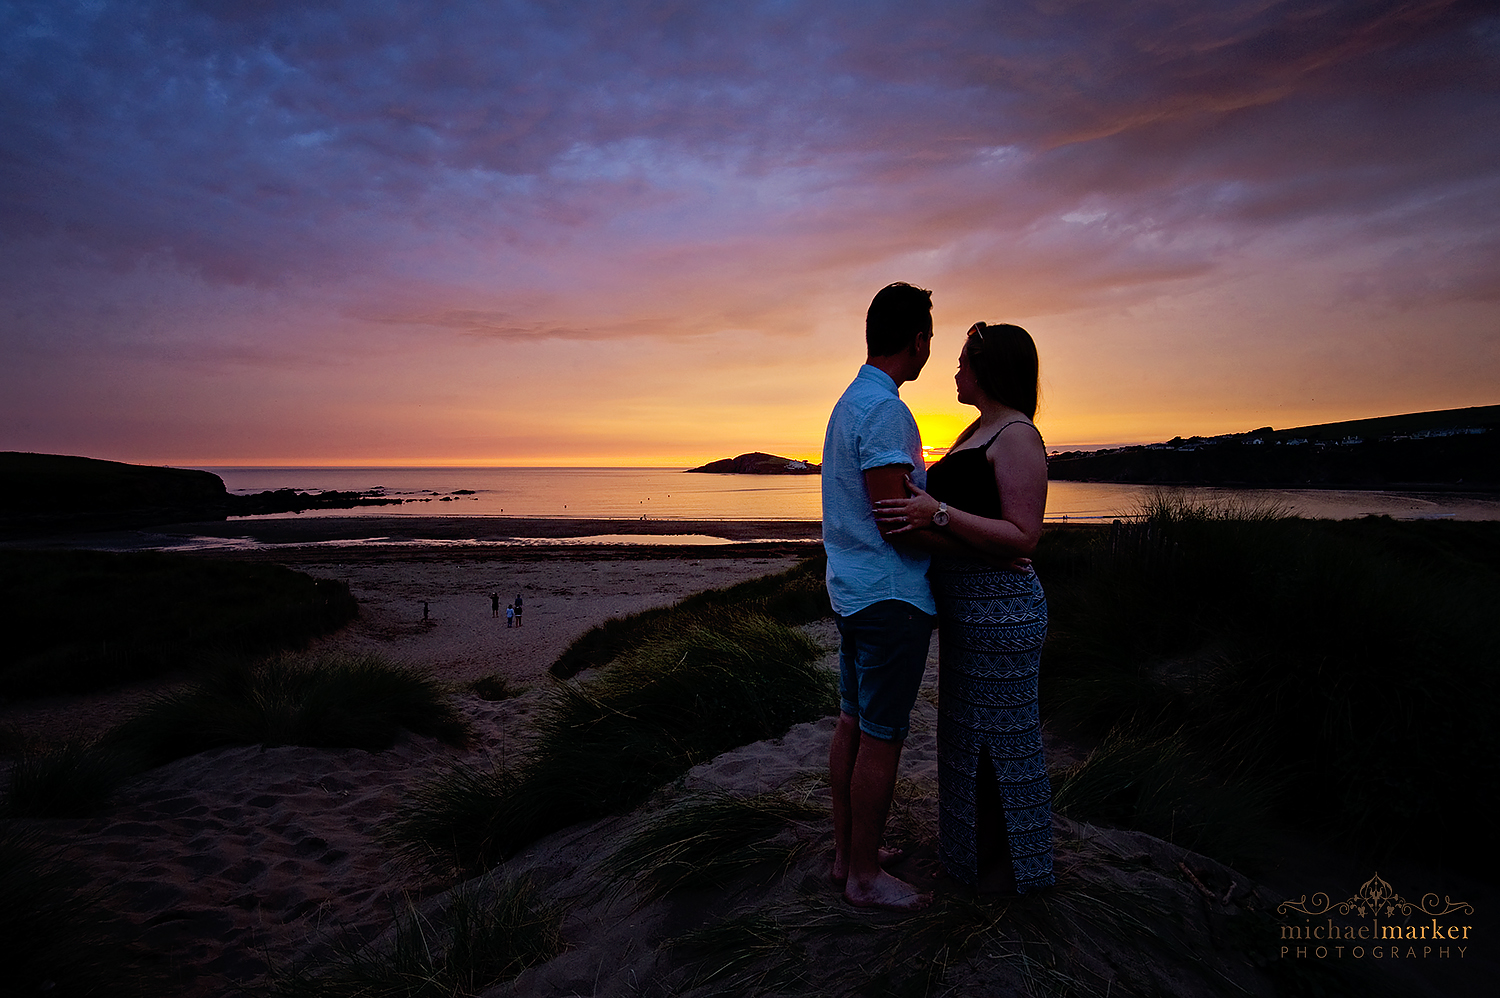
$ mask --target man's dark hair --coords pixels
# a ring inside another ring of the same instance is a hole
[[[900,353],[911,346],[919,334],[932,331],[931,292],[903,282],[898,282],[887,286],[877,293],[867,311],[866,328],[867,349],[870,356],[890,356]]]

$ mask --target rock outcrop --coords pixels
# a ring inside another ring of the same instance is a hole
[[[734,457],[718,460],[696,468],[688,469],[688,472],[732,474],[789,474],[796,475],[821,474],[821,465],[759,452],[751,452]]]

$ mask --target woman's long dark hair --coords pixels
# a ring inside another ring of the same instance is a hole
[[[1034,419],[1039,398],[1039,364],[1037,351],[1033,339],[1024,328],[1011,324],[990,325],[979,324],[980,330],[968,338],[967,349],[968,361],[981,389],[993,400],[1022,412],[1030,419]]]
[[[1035,419],[1039,397],[1039,360],[1034,341],[1025,329],[1017,325],[976,323],[977,330],[968,337],[966,345],[968,363],[981,390],[993,400],[1023,413],[1030,419]],[[978,419],[958,437],[955,445],[965,441],[978,425]]]

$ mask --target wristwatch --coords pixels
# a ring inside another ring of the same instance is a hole
[[[946,527],[950,519],[947,506],[945,502],[940,502],[938,509],[933,513],[931,522],[934,526],[941,527]]]

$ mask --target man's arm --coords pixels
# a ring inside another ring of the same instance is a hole
[[[1022,568],[1041,537],[1047,487],[1046,458],[1039,434],[1004,434],[992,443],[985,454],[994,471],[998,493],[1006,497],[1004,518],[989,518],[951,507],[947,527],[932,527],[932,518],[940,502],[911,483],[906,485],[911,497],[885,497],[875,501],[874,515],[883,535],[890,543],[901,544],[903,537],[912,536],[918,548],[933,553],[949,553],[955,543],[964,555]]]
[[[863,473],[866,488],[870,501],[872,511],[880,500],[906,498],[905,480],[912,470],[911,465],[888,465],[867,470]],[[877,519],[877,524],[883,536],[900,524],[889,524]]]
[[[963,543],[931,529],[891,533],[901,527],[900,523],[876,518],[877,526],[888,543],[930,554],[958,557],[971,556],[973,551]],[[888,465],[864,471],[864,477],[872,508],[882,499],[905,499],[907,495],[905,483],[912,470],[911,465]]]

